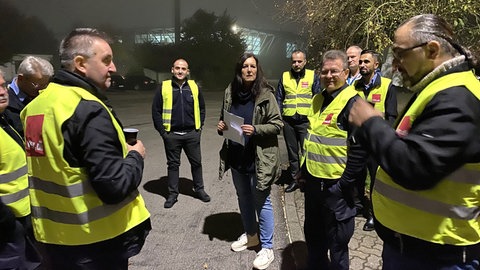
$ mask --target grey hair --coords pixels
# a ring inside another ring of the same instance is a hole
[[[346,51],[348,51],[350,49],[354,49],[358,51],[360,54],[363,49],[359,46],[357,45],[352,45],[348,47]]]
[[[80,55],[89,58],[94,56],[92,44],[98,39],[104,40],[110,44],[111,39],[104,33],[96,29],[92,28],[77,28],[68,34],[62,41],[60,45],[59,53],[60,55],[61,67],[69,70],[73,72],[74,66],[73,61],[75,57]]]
[[[335,60],[339,59],[341,60],[343,64],[342,65],[344,70],[348,68],[348,58],[346,53],[342,51],[338,50],[330,50],[326,52],[325,52],[322,59],[322,64],[327,60]]]
[[[5,77],[3,72],[0,68],[0,77],[1,77],[5,79]]]
[[[440,43],[441,46],[444,51],[452,56],[463,55],[465,56],[470,66],[476,70],[477,74],[480,70],[480,67],[477,60],[470,50],[459,44],[455,39],[455,38],[452,26],[444,19],[434,14],[421,14],[413,17],[404,22],[401,26],[408,24],[412,25],[410,33],[411,38],[419,43],[428,42],[434,40]]]
[[[39,72],[44,76],[49,76],[49,77],[53,76],[54,70],[52,64],[48,61],[40,57],[32,56],[28,56],[24,58],[24,59],[20,64],[17,72],[18,74],[29,75],[33,75]]]

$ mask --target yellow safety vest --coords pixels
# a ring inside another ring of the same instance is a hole
[[[374,105],[374,108],[383,113],[385,113],[385,101],[388,91],[389,86],[391,82],[391,80],[387,78],[381,77],[380,76],[381,80],[380,86],[374,88],[370,90],[369,94],[366,99],[363,91],[358,91],[358,94],[368,102]],[[359,82],[357,80],[357,82],[355,84]]]
[[[309,125],[306,138],[304,142],[304,154],[302,158],[301,164],[306,163],[306,167],[311,175],[319,178],[328,179],[336,179],[340,178],[346,166],[347,158],[347,132],[339,128],[337,124],[338,116],[351,98],[358,94],[353,86],[348,86],[340,92],[328,106],[322,112],[321,109],[324,99],[323,95],[320,93],[314,96],[312,103],[311,109],[308,116],[309,121]]]
[[[10,208],[17,218],[24,217],[30,214],[30,201],[28,189],[28,179],[26,157],[24,149],[6,132],[0,127],[0,200]]]
[[[298,85],[296,79],[292,75],[290,71],[284,72],[282,78],[285,91],[285,97],[283,103],[283,110],[282,115],[287,116],[292,116],[296,113],[307,116],[311,105],[312,99],[312,87],[314,80],[314,70],[305,69],[305,76],[299,80]]]
[[[71,167],[63,156],[64,146],[64,140],[62,132],[62,126],[73,114],[81,99],[99,102],[108,111],[122,147],[123,157],[127,155],[126,141],[121,127],[104,103],[87,91],[81,88],[50,83],[48,87],[33,101],[27,105],[21,113],[21,118],[25,128],[26,148],[28,169],[30,176],[30,192],[32,208],[32,220],[36,239],[41,242],[62,245],[81,245],[94,243],[113,238],[124,233],[148,219],[150,215],[141,196],[137,190],[118,204],[105,204],[98,196],[92,187],[85,168]]]
[[[480,219],[478,215],[480,211],[480,163],[466,164],[450,175],[443,179],[431,189],[418,191],[408,190],[394,183],[391,177],[381,167],[378,171],[372,197],[375,215],[379,222],[394,231],[433,243],[462,246],[475,244],[480,242]],[[422,91],[403,117],[396,130],[401,134],[409,130],[400,130],[406,127],[411,127],[416,118],[421,114],[434,95],[441,91],[454,86],[464,86],[480,100],[480,83],[470,71],[446,75],[439,78],[431,83]]]
[[[162,88],[163,108],[162,115],[163,121],[163,125],[166,131],[170,131],[171,127],[172,112],[173,104],[173,93],[172,80],[166,80],[162,82]],[[192,80],[188,80],[187,83],[189,85],[192,92],[194,103],[194,107],[195,129],[201,129],[200,109],[199,100],[198,95],[199,97],[199,89],[197,84]]]

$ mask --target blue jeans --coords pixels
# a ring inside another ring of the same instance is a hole
[[[257,179],[255,174],[248,174],[240,173],[234,169],[231,169],[233,181],[236,191],[243,225],[245,232],[249,235],[253,235],[257,233],[257,215],[258,217],[258,225],[260,232],[259,237],[262,248],[266,248],[273,249],[274,218],[273,209],[270,197],[270,188],[266,190],[260,191],[256,189]]]
[[[383,266],[382,270],[401,270],[405,269],[414,270],[471,270],[480,269],[479,264],[479,260],[472,260],[465,263],[460,263],[449,265],[443,265],[432,261],[428,259],[423,259],[416,258],[401,254],[398,250],[385,243],[384,244],[382,254]]]

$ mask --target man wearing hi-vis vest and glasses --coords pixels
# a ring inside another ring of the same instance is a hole
[[[403,77],[403,84],[414,94],[392,128],[379,111],[362,99],[357,100],[350,111],[349,121],[358,127],[356,137],[380,165],[373,188],[372,197],[376,231],[384,243],[382,256],[384,270],[417,269],[478,269],[480,260],[480,86],[474,72],[480,71],[477,61],[470,51],[455,41],[452,27],[443,19],[430,13],[410,18],[395,31],[392,51],[398,68]]]

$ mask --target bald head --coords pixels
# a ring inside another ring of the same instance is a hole
[[[348,64],[351,76],[355,76],[359,71],[359,62],[360,56],[362,49],[358,46],[354,45],[347,48],[346,52],[348,59]]]
[[[173,64],[171,71],[174,78],[177,83],[182,84],[186,81],[189,74],[189,69],[187,61],[183,59],[177,59]]]

